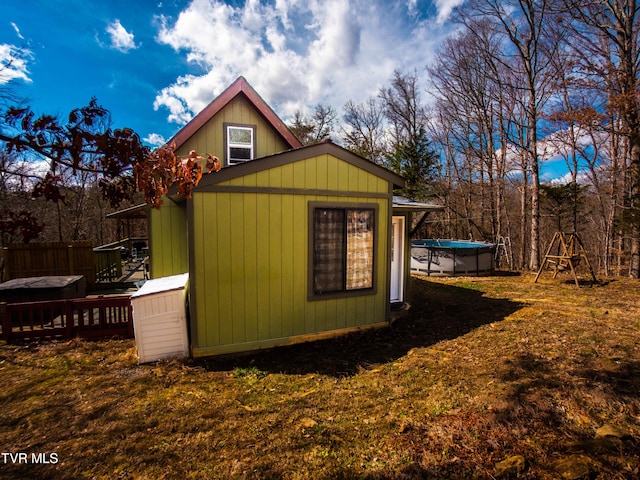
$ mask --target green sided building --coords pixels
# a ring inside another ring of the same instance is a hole
[[[190,198],[167,197],[159,210],[151,210],[149,219],[150,265],[152,279],[189,272],[191,354],[196,357],[242,352],[319,339],[389,324],[392,303],[403,303],[408,285],[410,211],[405,208],[393,213],[393,189],[404,185],[402,177],[330,142],[303,147],[242,77],[174,137],[178,153],[185,155],[189,150],[217,155],[225,168],[204,176]]]

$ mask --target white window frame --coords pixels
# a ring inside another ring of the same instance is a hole
[[[243,163],[255,159],[255,126],[234,124],[225,124],[226,157],[228,165],[230,165]],[[250,132],[251,138],[250,144],[242,143],[235,143],[231,141],[231,129],[236,129],[248,131]],[[249,158],[245,159],[233,158],[231,154],[232,148],[249,149]]]

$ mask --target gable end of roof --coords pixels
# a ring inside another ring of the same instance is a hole
[[[173,137],[166,143],[170,144],[174,143],[176,150],[183,145],[199,130],[210,120],[235,98],[239,95],[243,95],[263,117],[276,131],[292,149],[300,148],[302,145],[292,132],[246,80],[245,78],[241,76],[219,95],[189,122]]]

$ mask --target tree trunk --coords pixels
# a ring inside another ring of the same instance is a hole
[[[637,134],[632,137],[633,144],[631,148],[630,183],[631,181],[630,190],[630,208],[635,212],[640,211],[640,135]],[[640,230],[639,219],[632,215],[630,256],[629,275],[632,278],[640,278]]]
[[[524,269],[526,265],[526,240],[527,224],[526,220],[527,216],[528,182],[526,165],[522,165],[522,183],[520,195],[520,216],[521,220],[520,227],[520,241],[519,268]]]
[[[539,253],[540,228],[539,193],[539,189],[540,185],[538,160],[536,155],[532,160],[531,167],[532,171],[531,194],[531,232],[530,259],[529,266],[530,270],[535,271],[539,269],[540,254]],[[536,152],[536,148],[534,147],[532,152]]]

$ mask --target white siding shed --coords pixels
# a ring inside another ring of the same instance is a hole
[[[131,296],[136,344],[140,363],[146,363],[166,358],[187,356],[189,352],[189,343],[187,325],[187,303],[188,273],[150,280]]]

